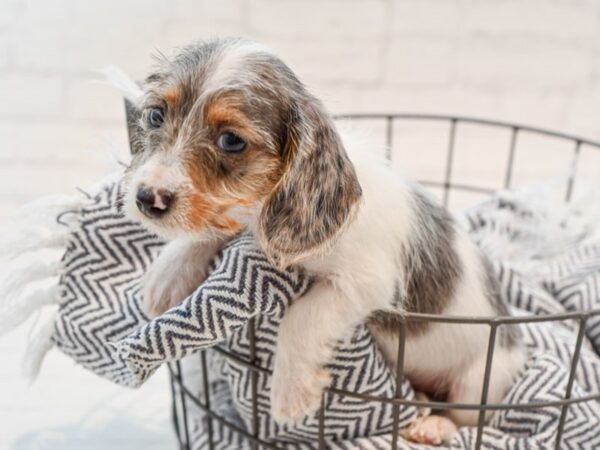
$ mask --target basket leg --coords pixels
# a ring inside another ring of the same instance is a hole
[[[399,329],[399,337],[397,361],[396,372],[396,388],[395,397],[400,398],[402,394],[402,386],[404,379],[404,359],[406,335],[406,323],[402,319]],[[397,450],[399,433],[399,423],[400,405],[394,403],[393,408],[392,446],[392,450]]]
[[[457,120],[455,119],[451,119],[448,141],[447,156],[446,162],[444,183],[443,190],[443,206],[447,208],[449,203],[449,198],[451,185],[452,171],[453,162]]]
[[[580,320],[578,334],[572,358],[569,376],[567,383],[565,395],[565,400],[569,400],[571,397],[573,385],[580,354],[584,335],[585,337],[585,328],[587,317],[583,316]],[[556,443],[555,448],[559,450],[560,448],[568,411],[569,403],[567,402],[562,408],[557,431]]]
[[[182,439],[178,413],[177,408],[177,396],[175,386],[176,382],[174,374],[174,370],[171,364],[169,362],[169,373],[171,393],[171,398],[172,410],[171,412],[173,425],[175,432],[178,445],[180,450],[184,450],[184,443]]]
[[[200,355],[201,359],[201,364],[203,384],[204,396],[204,402],[207,409],[210,410],[211,406],[210,397],[210,385],[207,366],[206,355],[206,351],[201,351]],[[209,442],[209,449],[213,450],[214,446],[214,442],[213,425],[212,417],[208,414],[206,414]]]

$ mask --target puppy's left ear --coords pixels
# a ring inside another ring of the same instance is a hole
[[[290,109],[287,131],[283,144],[284,173],[263,206],[258,225],[258,236],[268,257],[279,267],[284,268],[306,257],[328,249],[334,242],[346,225],[352,220],[362,194],[354,168],[348,157],[333,123],[318,100],[308,96],[295,102]]]
[[[138,106],[126,98],[124,101],[125,105],[128,134],[131,155],[134,155],[139,152],[143,145],[141,138],[143,131],[140,125],[140,122],[142,113]]]

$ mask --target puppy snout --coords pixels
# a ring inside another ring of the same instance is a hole
[[[174,194],[166,190],[149,188],[143,185],[138,188],[136,199],[136,205],[141,212],[148,217],[153,218],[158,218],[166,214],[173,202]]]

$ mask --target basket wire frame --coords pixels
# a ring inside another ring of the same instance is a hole
[[[351,397],[370,402],[375,401],[391,404],[393,409],[392,440],[391,449],[396,450],[398,446],[400,406],[404,405],[442,410],[457,409],[479,411],[474,449],[480,450],[482,446],[482,436],[486,412],[497,410],[521,410],[560,407],[561,411],[553,448],[560,449],[569,406],[573,404],[600,400],[600,393],[572,398],[573,385],[583,342],[587,320],[591,317],[600,315],[600,308],[589,311],[519,317],[506,316],[494,317],[449,316],[415,313],[404,313],[399,329],[398,355],[396,371],[396,393],[392,398],[369,395],[329,387],[323,394],[319,415],[317,449],[325,450],[324,422],[327,412],[325,407],[327,396],[334,395]],[[405,399],[401,397],[406,334],[406,324],[410,321],[424,321],[467,325],[472,324],[487,325],[489,330],[486,363],[483,378],[483,385],[479,403],[455,403]],[[565,394],[563,400],[512,404],[500,403],[488,403],[488,393],[498,327],[503,325],[542,322],[557,322],[570,320],[578,323],[577,337],[572,354]],[[564,194],[565,201],[570,202],[573,192],[579,160],[583,146],[600,151],[600,143],[563,133],[517,124],[469,117],[423,114],[351,114],[338,116],[335,118],[358,122],[365,120],[378,120],[385,124],[385,157],[391,163],[394,135],[394,125],[400,121],[417,121],[448,123],[448,134],[443,181],[419,180],[424,186],[442,189],[442,203],[447,208],[452,191],[492,195],[498,189],[455,182],[453,177],[456,137],[461,125],[466,124],[504,129],[510,132],[509,145],[502,188],[508,189],[512,187],[519,137],[523,132],[540,135],[572,143],[571,170],[567,179]],[[243,429],[211,410],[210,385],[206,351],[199,352],[203,384],[203,399],[199,398],[185,385],[180,361],[168,364],[172,396],[172,416],[177,439],[181,450],[192,450],[187,413],[187,406],[190,402],[206,413],[209,450],[215,448],[213,421],[217,421],[248,441],[253,449],[283,449],[273,443],[258,438],[258,374],[272,372],[256,364],[255,320],[251,319],[248,328],[249,360],[216,346],[211,349],[245,366],[251,373],[252,418],[250,430]]]

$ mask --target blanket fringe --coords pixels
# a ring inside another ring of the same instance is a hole
[[[35,261],[18,264],[14,269],[8,271],[0,280],[0,294],[5,298],[12,298],[19,297],[21,292],[25,289],[32,283],[49,278],[58,276],[62,267],[60,261],[51,261],[35,260]]]
[[[52,195],[35,200],[20,208],[2,230],[0,244],[0,336],[15,328],[24,321],[33,313],[46,305],[59,303],[60,299],[57,277],[61,274],[62,265],[60,261],[71,232],[78,220],[78,212],[89,200],[82,195]]]
[[[71,224],[76,219],[76,215],[67,213],[79,211],[84,204],[85,199],[80,195],[52,195],[35,200],[20,208],[10,220],[8,225],[2,227],[0,245],[0,254],[3,260],[8,260],[27,252],[48,248],[61,248],[66,244]],[[60,215],[62,220],[57,220]]]
[[[21,365],[21,370],[24,377],[31,385],[37,378],[44,360],[47,354],[54,346],[52,338],[54,331],[55,323],[58,312],[55,311],[29,343],[23,358]]]
[[[9,242],[5,242],[0,248],[0,252],[7,258],[15,258],[25,253],[44,248],[51,249],[57,249],[64,248],[68,240],[70,232],[69,228],[64,227],[54,230],[44,227],[33,227],[21,232]]]
[[[47,305],[60,304],[62,297],[62,292],[57,283],[49,287],[45,286],[24,290],[28,291],[16,296],[8,298],[3,298],[0,307],[0,337],[4,334],[12,330],[25,321],[36,311]]]
[[[79,193],[74,195],[53,195],[45,196],[28,203],[20,208],[11,219],[13,229],[17,231],[21,231],[21,226],[31,227],[31,223],[51,230],[55,229],[61,224],[57,220],[57,216],[68,211],[77,212],[86,202],[87,198]]]
[[[143,91],[137,83],[131,77],[115,66],[109,65],[103,69],[103,73],[108,82],[120,91],[126,99],[133,103],[134,105],[139,106],[144,94]]]

